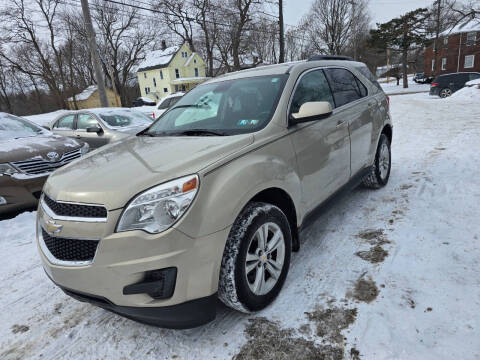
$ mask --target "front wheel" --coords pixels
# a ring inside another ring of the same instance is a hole
[[[247,313],[263,309],[273,301],[281,290],[289,269],[292,245],[292,239],[290,227],[287,217],[279,208],[270,204],[258,202],[251,202],[244,208],[232,227],[224,251],[220,273],[218,294],[221,301],[233,309]]]
[[[391,146],[390,142],[388,138],[385,134],[381,134],[375,158],[375,161],[369,174],[365,176],[362,182],[364,186],[369,188],[376,189],[380,188],[384,186],[388,183],[389,178],[391,169]]]

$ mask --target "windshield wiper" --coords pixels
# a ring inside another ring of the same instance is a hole
[[[174,133],[174,135],[198,136],[206,135],[215,136],[223,136],[228,135],[224,132],[218,131],[217,130],[205,129],[189,129],[187,130],[186,130]]]

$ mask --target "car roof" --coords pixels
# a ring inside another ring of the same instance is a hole
[[[300,60],[302,61],[288,62],[279,64],[258,66],[254,68],[228,73],[206,81],[202,84],[206,84],[243,78],[263,76],[287,74],[296,71],[301,71],[309,68],[322,67],[330,67],[337,66],[351,68],[362,67],[367,66],[363,63],[349,60]]]

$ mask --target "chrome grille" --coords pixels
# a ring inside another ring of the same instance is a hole
[[[41,174],[46,173],[50,173],[76,159],[81,157],[81,148],[73,151],[67,152],[62,155],[59,160],[55,161],[49,161],[44,159],[40,157],[33,158],[28,160],[13,162],[12,164],[17,168],[25,173],[33,175]]]

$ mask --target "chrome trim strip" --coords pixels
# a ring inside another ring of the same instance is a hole
[[[66,221],[84,222],[95,223],[107,223],[107,217],[103,218],[79,217],[64,216],[55,214],[48,206],[44,201],[44,195],[43,193],[40,200],[40,204],[45,213],[51,218],[55,220]],[[100,205],[96,204],[78,203],[72,202],[56,201],[59,203],[90,206],[98,206],[103,207]],[[108,210],[107,213],[108,215]]]
[[[44,241],[42,233],[43,228],[38,221],[37,228],[37,233],[39,245],[42,252],[47,259],[51,264],[56,265],[70,267],[76,267],[87,266],[92,264],[95,258],[98,248],[98,244],[95,252],[94,256],[91,260],[83,261],[70,261],[60,260],[54,257],[52,253],[48,249]],[[71,239],[74,240],[91,240],[100,241],[99,239]],[[69,239],[64,237],[60,237],[64,239]]]

